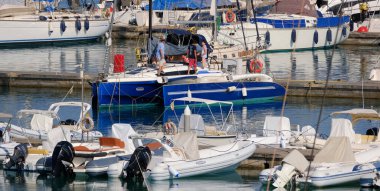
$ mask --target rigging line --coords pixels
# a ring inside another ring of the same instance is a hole
[[[261,39],[259,35],[258,25],[257,23],[257,19],[256,17],[257,13],[255,9],[256,9],[254,5],[253,0],[249,1],[251,2],[251,5],[254,18],[256,31],[256,36],[257,34],[256,41],[256,50],[259,47],[261,47]],[[255,56],[257,56],[256,53]]]
[[[330,73],[331,75],[331,70],[332,60],[334,56],[336,47],[336,43],[338,35],[341,25],[342,25],[344,25],[344,22],[341,24],[341,21],[343,21],[342,16],[343,13],[340,11],[342,7],[342,5],[341,5],[338,12],[339,13],[339,17],[338,22],[337,29],[334,41],[333,50],[330,59],[328,60],[326,81],[325,86],[323,91],[323,95],[320,109],[319,113],[318,118],[316,129],[316,133],[318,133],[319,128],[323,111],[325,99],[326,97],[327,89],[329,81]],[[312,151],[311,150],[310,158],[313,159],[315,150],[316,138],[318,137],[314,136]],[[311,162],[310,160],[309,164],[305,180],[305,182],[307,182],[309,177],[311,165],[312,160]],[[305,186],[305,190],[307,191],[307,185],[308,187],[307,183]],[[344,3],[346,0],[342,2]]]
[[[245,48],[246,52],[248,49],[245,36],[244,27],[241,14],[240,5],[239,0],[236,0],[238,9],[239,16],[240,22],[242,29],[243,36]]]

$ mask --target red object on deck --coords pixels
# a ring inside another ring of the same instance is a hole
[[[362,26],[358,28],[357,32],[368,32],[368,28],[366,26]]]
[[[114,55],[114,68],[113,72],[116,73],[120,73],[125,71],[124,64],[124,55],[122,54],[118,54]]]

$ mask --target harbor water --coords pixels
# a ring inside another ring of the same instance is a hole
[[[19,174],[0,170],[0,190],[159,190],[266,190],[266,187],[258,182],[257,172],[250,170],[240,170],[234,173],[212,175],[168,181],[140,183],[130,183],[117,179],[78,177],[73,181],[61,180],[53,180],[49,177],[43,177],[33,173]],[[311,80],[325,80],[329,68],[328,61],[332,59],[330,80],[337,80],[357,82],[367,78],[371,69],[376,66],[380,66],[378,62],[379,47],[355,47],[340,46],[336,49],[295,52],[285,52],[266,54],[261,54],[261,58],[265,61],[266,72],[276,79]],[[95,74],[103,71],[105,60],[106,50],[105,43],[101,40],[93,42],[83,42],[0,47],[1,58],[0,71],[32,71],[76,73],[79,75],[79,64],[84,64],[84,73]],[[348,99],[328,98],[323,102],[323,98],[312,98],[288,97],[284,107],[281,99],[273,102],[258,102],[247,104],[234,104],[235,125],[241,130],[252,132],[262,127],[266,115],[280,115],[283,110],[284,115],[290,118],[291,124],[297,124],[301,127],[307,125],[319,128],[318,133],[328,135],[331,121],[329,114],[334,111],[365,107],[380,110],[380,101],[372,99]],[[106,135],[110,134],[112,123],[129,123],[138,130],[160,130],[163,123],[168,119],[176,120],[176,115],[180,115],[182,110],[173,110],[154,105],[136,105],[128,107],[116,107],[104,108],[92,114],[96,124],[95,128]],[[0,87],[0,111],[16,115],[18,110],[25,109],[47,109],[50,104],[61,101],[83,101],[91,103],[91,92],[87,89],[82,96],[81,89],[75,89],[71,93],[70,89],[18,88]],[[127,68],[135,67],[135,47],[142,42],[115,40],[110,52],[125,55]],[[202,114],[206,122],[211,122],[212,118],[207,109],[197,108],[192,111]],[[358,185],[354,184],[335,188],[329,190],[359,190]],[[63,111],[63,115],[68,118],[75,114]],[[223,107],[223,112],[229,109]],[[15,118],[13,123],[18,123]],[[379,124],[369,124],[375,126]],[[360,128],[355,130],[360,132]]]

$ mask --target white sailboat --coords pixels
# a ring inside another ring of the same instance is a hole
[[[245,38],[244,37],[240,24],[231,22],[221,26],[218,37],[218,41],[233,45],[240,44],[246,40],[247,45],[249,49],[254,49],[259,44],[264,47],[263,51],[284,51],[310,49],[323,48],[331,47],[347,39],[349,34],[349,16],[333,17],[318,17],[314,6],[306,1],[298,0],[291,1],[279,2],[272,8],[273,12],[265,16],[261,16],[243,23]],[[204,35],[208,41],[211,39],[209,29],[200,29],[197,33]],[[258,42],[257,31],[260,39]],[[305,4],[305,7],[300,6]]]
[[[97,39],[106,33],[109,28],[109,19],[103,16],[99,13],[84,11],[81,13],[61,11],[55,11],[53,5],[49,4],[47,7],[49,11],[39,11],[38,9],[19,6],[10,6],[4,5],[0,7],[0,44],[19,43],[42,42],[70,41],[77,40],[82,40]]]

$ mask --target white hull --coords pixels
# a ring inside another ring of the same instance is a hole
[[[109,27],[109,21],[106,19],[89,19],[89,28],[87,31],[84,26],[84,18],[80,18],[81,26],[81,30],[77,30],[75,26],[75,20],[71,19],[65,20],[66,30],[63,32],[60,27],[61,23],[61,19],[42,21],[38,19],[38,16],[32,16],[16,17],[8,17],[0,19],[0,44],[5,43],[15,43],[38,42],[70,41],[75,40],[80,40],[95,39],[103,35],[108,31]]]
[[[246,159],[252,155],[256,149],[256,147],[254,143],[250,141],[237,141],[237,142],[217,147],[213,147],[212,149],[206,149],[200,150],[200,159],[196,160],[188,160],[172,161],[162,162],[155,165],[148,174],[148,178],[154,180],[164,180],[176,178],[169,172],[169,166],[174,169],[179,173],[179,177],[186,177],[204,174],[214,172],[233,170],[240,164],[240,162]],[[222,151],[224,152],[217,152]]]
[[[347,34],[344,37],[342,34],[342,26],[338,29],[337,27],[315,28],[296,28],[296,40],[294,44],[291,39],[292,33],[292,28],[259,28],[259,35],[262,40],[261,45],[264,45],[265,34],[268,30],[270,34],[270,44],[265,47],[264,51],[286,51],[293,50],[310,49],[330,47],[334,45],[335,40],[336,38],[336,45],[347,39],[349,35],[349,25],[347,24],[345,25]],[[243,34],[240,27],[236,25],[235,27],[224,27],[219,31],[218,40],[222,42],[227,44],[242,45],[244,41]],[[257,36],[256,29],[252,23],[245,23],[244,26],[245,37],[248,49],[251,50],[256,47],[256,40]],[[210,32],[208,30],[212,29],[202,29],[198,30],[198,34],[204,35],[208,41],[211,40]],[[327,36],[327,31],[331,28],[332,38],[331,42],[328,42],[326,38]],[[314,32],[318,30],[318,43],[314,43]],[[337,39],[336,37],[337,29],[338,30]]]
[[[236,136],[234,135],[222,135],[218,136],[197,136],[198,143],[199,147],[203,148],[204,147],[211,147],[224,145],[232,143],[236,140]]]

